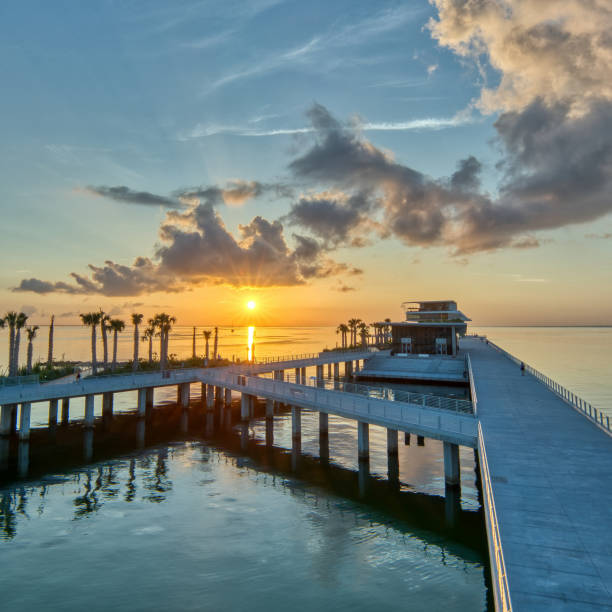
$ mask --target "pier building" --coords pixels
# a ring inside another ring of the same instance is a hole
[[[471,320],[457,308],[457,303],[452,300],[438,300],[434,301],[407,301],[401,304],[405,312],[405,321],[391,322],[391,355],[427,354],[456,356],[458,351],[458,336],[464,336],[467,330],[467,322]]]

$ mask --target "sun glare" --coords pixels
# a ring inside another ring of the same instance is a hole
[[[249,310],[251,310],[255,309],[256,305],[255,301],[251,300],[249,301],[248,301],[246,305]]]

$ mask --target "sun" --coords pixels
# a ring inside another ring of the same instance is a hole
[[[246,305],[249,310],[251,310],[255,309],[256,305],[256,302],[252,300],[249,300]]]

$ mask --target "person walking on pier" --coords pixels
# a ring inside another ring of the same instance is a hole
[[[525,366],[524,362],[521,361],[520,368],[522,377],[523,375],[524,377],[525,370]]]

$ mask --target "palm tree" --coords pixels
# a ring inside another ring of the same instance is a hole
[[[209,355],[209,342],[211,335],[211,331],[207,330],[206,329],[203,333],[205,340],[205,351],[206,365],[208,365]]]
[[[18,316],[18,313],[14,311],[10,311],[5,314],[4,321],[9,327],[9,344],[8,367],[8,375],[11,376],[13,375],[13,359],[15,340],[15,328]]]
[[[214,339],[213,356],[213,360],[217,360],[218,350],[218,327],[214,327]]]
[[[169,334],[174,323],[176,323],[176,318],[165,313],[160,313],[155,315],[155,325],[159,328],[160,340],[160,369],[165,369],[167,365],[168,354]]]
[[[108,344],[107,331],[109,328],[108,322],[110,321],[110,317],[100,308],[99,311],[101,316],[100,321],[101,330],[102,334],[103,348],[103,363],[105,371],[108,367]]]
[[[351,334],[351,346],[356,346],[357,342],[357,328],[361,321],[361,320],[357,318],[353,318],[348,321],[348,326],[350,330]]]
[[[341,344],[343,349],[347,348],[346,347],[347,341],[347,335],[349,331],[349,327],[345,324],[343,323],[338,326],[337,331],[337,332],[341,333]]]
[[[14,375],[18,375],[19,361],[19,356],[20,342],[21,330],[25,325],[27,321],[28,317],[25,313],[21,312],[18,315],[15,327],[16,329],[15,341],[13,353],[13,371]]]
[[[54,315],[52,315],[49,329],[48,350],[48,355],[47,364],[51,367],[53,360],[53,347],[54,325]]]
[[[151,364],[153,360],[153,339],[155,335],[155,328],[153,324],[153,319],[149,319],[149,327],[146,328],[142,337],[143,342],[148,340],[148,360]]]
[[[27,356],[27,374],[31,374],[32,368],[33,346],[33,341],[36,336],[37,331],[40,327],[35,325],[36,326],[30,326],[26,328],[27,337],[28,341]]]
[[[196,359],[196,328],[194,325],[193,329],[192,348],[192,358],[195,359]]]
[[[134,343],[133,354],[133,370],[138,369],[139,365],[139,326],[143,318],[143,314],[139,314],[133,313],[131,316],[134,327],[134,334],[133,339]]]
[[[361,322],[358,326],[359,331],[362,345],[364,348],[367,344],[367,339],[369,335],[369,331],[368,326],[365,322]]]
[[[122,332],[125,327],[125,322],[120,319],[110,319],[109,322],[108,328],[113,331],[113,355],[112,368],[113,372],[116,368],[117,362],[117,353],[118,333]]]
[[[0,329],[1,329],[5,328],[6,324],[6,322],[5,318],[0,318]]]
[[[79,315],[84,325],[91,327],[92,362],[92,373],[97,375],[96,347],[96,329],[99,324],[103,314],[99,312],[92,312]]]
[[[385,337],[384,339],[385,343],[391,342],[390,341],[391,325],[391,319],[389,318],[385,318],[384,320],[385,324],[384,333]]]

